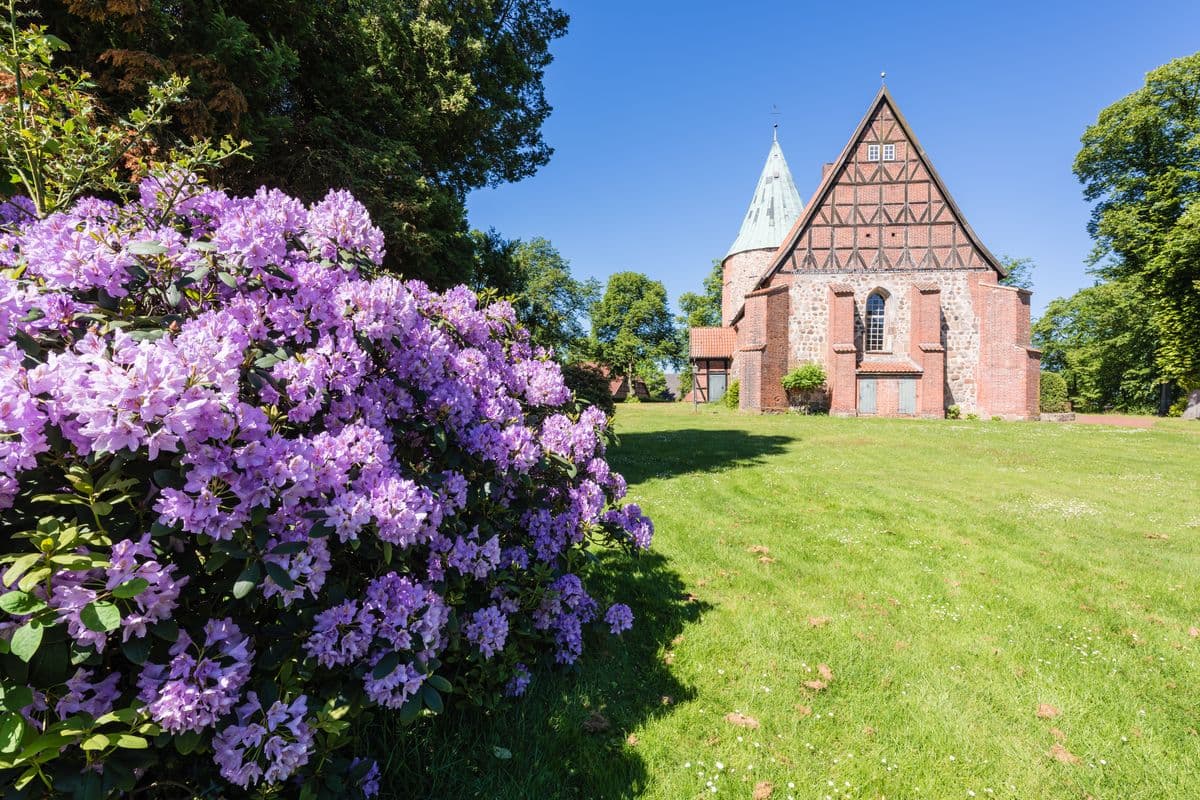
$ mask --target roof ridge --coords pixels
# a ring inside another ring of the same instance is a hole
[[[848,161],[854,146],[883,103],[887,103],[894,114],[897,123],[912,143],[919,159],[928,171],[933,182],[940,191],[969,238],[990,265],[1002,276],[1007,274],[1000,262],[982,242],[968,222],[890,93],[886,86],[881,87],[830,169],[825,171],[815,193],[799,215],[771,258],[765,271],[751,287],[751,291],[758,288],[781,267],[787,255],[794,247],[800,236],[835,184],[838,175]],[[743,306],[731,319],[730,324],[735,324],[745,311]]]

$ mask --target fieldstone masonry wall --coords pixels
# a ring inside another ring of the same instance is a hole
[[[979,350],[978,317],[973,307],[970,281],[973,276],[981,276],[983,272],[929,270],[923,271],[812,273],[791,275],[790,367],[815,361],[832,368],[826,361],[829,314],[828,295],[831,283],[853,288],[855,337],[856,351],[863,353],[863,322],[867,297],[874,290],[881,289],[888,296],[885,311],[885,340],[891,341],[891,354],[863,354],[864,360],[905,360],[920,342],[911,341],[912,291],[913,284],[935,284],[940,288],[942,343],[946,348],[946,405],[957,404],[967,413],[977,413],[977,365]]]

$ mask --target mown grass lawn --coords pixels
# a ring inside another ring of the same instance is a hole
[[[658,526],[654,552],[612,578],[639,616],[638,626],[619,641],[595,638],[580,670],[541,679],[522,706],[495,715],[453,710],[422,736],[401,738],[385,790],[398,796],[515,798],[750,798],[759,782],[770,782],[773,798],[1200,798],[1200,424],[1164,424],[1152,430],[1045,424],[749,416],[687,406],[622,406],[615,421],[623,441],[611,457]]]

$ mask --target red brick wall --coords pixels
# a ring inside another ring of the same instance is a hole
[[[828,318],[829,322],[827,366],[827,382],[831,392],[830,414],[838,415],[853,415],[857,409],[856,360],[853,290],[848,287],[830,286],[827,293],[830,312]]]
[[[1040,355],[1030,347],[1030,295],[1028,291],[998,285],[990,280],[980,280],[975,291],[978,301],[980,325],[980,358],[978,403],[981,415],[1023,419],[1036,418],[1038,411],[1037,393],[1040,376]]]

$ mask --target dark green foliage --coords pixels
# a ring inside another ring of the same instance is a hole
[[[794,391],[812,391],[822,388],[826,381],[826,374],[824,368],[818,363],[809,363],[792,370],[781,379],[781,383],[785,390]]]
[[[1148,318],[1155,335],[1156,365],[1160,379],[1186,382],[1200,376],[1200,132],[1200,52],[1173,61],[1148,73],[1144,86],[1103,110],[1096,123],[1086,129],[1073,167],[1088,200],[1095,202],[1089,229],[1097,243],[1093,258],[1097,273],[1107,279],[1123,279],[1140,297],[1138,317]]]
[[[637,272],[617,272],[610,277],[603,297],[591,306],[592,337],[588,347],[598,360],[612,368],[614,374],[630,376],[638,374],[638,365],[646,362],[675,361],[678,355],[675,325],[667,305],[666,290],[662,283]]]
[[[600,283],[597,279],[577,280],[572,276],[569,263],[547,239],[539,237],[529,241],[505,240],[493,230],[487,233],[473,232],[476,243],[476,270],[472,283],[477,290],[492,288],[512,302],[519,321],[529,330],[534,344],[553,350],[560,361],[584,355],[583,342],[586,336],[582,321],[591,306],[600,297]]]
[[[175,109],[174,133],[183,137],[232,135],[251,140],[253,158],[222,171],[220,182],[241,193],[269,183],[307,201],[322,197],[330,187],[352,189],[387,236],[388,268],[442,286],[470,278],[475,260],[462,202],[467,190],[525,178],[547,162],[551,152],[540,129],[550,110],[541,85],[551,42],[566,32],[568,17],[545,0],[469,3],[369,0],[332,3],[295,0],[41,0],[33,5],[53,32],[73,46],[66,61],[94,74],[101,100],[120,113],[143,100],[149,83],[176,72],[191,80],[190,99]]]
[[[609,381],[598,368],[592,365],[577,363],[563,365],[562,370],[565,383],[574,393],[577,399],[599,407],[611,416],[616,411],[609,385]]]
[[[721,400],[722,404],[729,409],[738,409],[740,404],[740,380],[734,380],[730,385]]]
[[[1081,411],[1119,410],[1124,411],[1152,411],[1158,399],[1159,372],[1155,364],[1158,337],[1147,315],[1140,292],[1130,280],[1111,280],[1081,290],[1070,297],[1052,300],[1042,317],[1033,324],[1032,342],[1042,350],[1042,366],[1046,370],[1060,373],[1067,383],[1069,396],[1075,408]]]
[[[1043,371],[1040,376],[1040,411],[1044,413],[1064,413],[1070,411],[1066,379],[1058,372]]]
[[[999,280],[999,284],[1024,289],[1033,289],[1033,283],[1032,273],[1035,267],[1033,260],[1027,257],[1018,258],[1004,255],[999,260],[1008,273]]]

